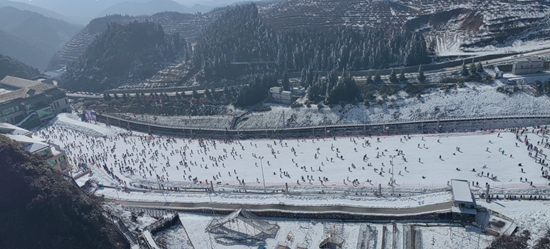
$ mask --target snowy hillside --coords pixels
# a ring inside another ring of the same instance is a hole
[[[543,96],[536,97],[531,94],[530,87],[526,86],[526,90],[507,95],[496,91],[496,85],[491,86],[475,84],[466,84],[465,88],[460,88],[448,91],[436,89],[429,93],[423,94],[420,98],[408,96],[403,92],[391,97],[384,103],[367,107],[362,104],[318,108],[318,105],[305,106],[297,108],[273,104],[267,104],[272,111],[260,112],[250,112],[243,115],[243,112],[230,109],[222,116],[183,117],[138,115],[130,114],[116,114],[131,120],[135,120],[173,126],[203,128],[230,129],[234,118],[239,117],[234,129],[254,129],[315,126],[342,124],[354,124],[388,122],[402,120],[414,120],[433,119],[451,117],[477,117],[514,114],[549,113],[550,98]]]

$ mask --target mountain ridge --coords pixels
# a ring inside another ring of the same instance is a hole
[[[0,79],[1,79],[8,75],[22,78],[29,79],[40,75],[40,72],[36,69],[8,56],[0,54]]]
[[[0,7],[0,30],[5,40],[1,42],[0,52],[10,56],[34,67],[41,69],[46,67],[49,60],[57,50],[61,49],[68,40],[81,29],[81,26],[45,16],[28,10],[20,10],[16,8],[7,6],[8,7]]]
[[[100,12],[97,16],[100,17],[117,14],[124,15],[138,16],[141,15],[152,15],[157,13],[170,11],[171,12],[191,13],[192,14],[198,12],[207,12],[213,8],[209,7],[200,5],[195,5],[191,7],[188,7],[174,1],[170,0],[152,0],[147,2],[121,2],[107,8]]]

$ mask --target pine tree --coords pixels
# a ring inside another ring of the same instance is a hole
[[[218,94],[213,86],[210,90],[211,95],[213,99],[217,99],[218,98]]]
[[[397,83],[398,81],[396,73],[394,69],[392,69],[389,77],[389,81],[392,83]]]
[[[476,69],[477,72],[480,73],[484,72],[484,69],[481,63],[482,62],[478,62]]]
[[[399,76],[399,80],[400,82],[404,82],[408,80],[406,78],[405,76],[403,68],[402,68]]]
[[[192,93],[192,97],[195,99],[199,99],[200,97],[200,96],[196,90],[197,89],[193,89]]]
[[[469,67],[469,71],[471,75],[473,75],[477,73],[476,63],[475,65],[474,60],[472,60],[472,62]]]
[[[105,93],[103,95],[104,100],[108,101],[112,99],[112,98],[109,94]]]
[[[114,97],[114,99],[119,99],[118,93],[117,95],[115,92]]]
[[[374,83],[372,75],[369,73],[367,79],[367,84],[373,84]]]
[[[204,92],[205,97],[209,99],[212,99],[212,95],[209,89],[205,89]]]
[[[380,72],[376,72],[374,79],[374,82],[377,83],[381,83],[382,81],[381,77],[379,73]]]
[[[283,90],[288,91],[290,91],[290,83],[287,71],[286,70],[283,72],[282,81]]]
[[[421,66],[419,66],[418,75],[417,79],[421,82],[423,82],[427,79],[426,78],[422,69]]]
[[[469,76],[469,73],[467,68],[466,67],[465,63],[463,61],[461,73],[463,77]]]

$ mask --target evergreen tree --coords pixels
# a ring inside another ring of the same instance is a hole
[[[389,81],[392,83],[397,83],[398,81],[398,79],[396,73],[394,69],[392,69],[389,77]]]
[[[327,97],[327,102],[330,104],[336,104],[342,102],[348,102],[361,101],[361,97],[359,89],[356,84],[354,80],[349,76],[342,76],[338,81],[336,85],[330,92]]]
[[[380,72],[376,72],[374,79],[374,82],[377,83],[381,83],[382,81],[381,77],[379,73]]]
[[[205,89],[204,92],[205,97],[209,99],[212,99],[212,95],[209,89]]]
[[[461,73],[463,77],[469,76],[469,72],[464,62],[463,61]]]
[[[477,68],[475,62],[474,64],[474,60],[473,59],[469,67],[469,71],[471,75],[473,75],[477,73]]]
[[[118,93],[117,95],[115,92],[114,97],[114,99],[119,99]]]
[[[476,69],[477,72],[480,73],[484,72],[484,69],[481,63],[482,62],[478,62]]]
[[[369,73],[367,79],[367,84],[373,84],[374,82],[372,75]]]
[[[403,82],[407,81],[406,77],[405,76],[403,68],[402,68],[400,72],[399,78],[397,79],[401,82]]]
[[[108,101],[112,99],[112,98],[109,94],[105,93],[103,95],[104,100]]]
[[[288,91],[290,91],[290,83],[287,71],[285,70],[283,73],[282,80],[282,84],[283,90]]]
[[[199,99],[200,97],[200,96],[196,90],[197,89],[193,89],[192,93],[192,97],[195,99]]]
[[[223,91],[224,97],[229,100],[230,99],[232,98],[232,94],[230,90],[229,90],[227,86],[224,86]]]
[[[211,95],[213,99],[217,99],[218,98],[218,94],[213,86],[210,90]]]
[[[423,82],[427,79],[426,78],[422,69],[421,66],[419,66],[418,75],[417,79],[421,82]]]

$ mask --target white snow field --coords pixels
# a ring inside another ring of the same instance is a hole
[[[339,187],[356,188],[383,185],[388,186],[393,175],[395,188],[443,188],[453,178],[479,182],[479,186],[484,188],[486,182],[493,187],[510,189],[543,187],[548,184],[547,179],[541,177],[545,168],[535,161],[534,155],[545,158],[545,148],[539,153],[527,149],[525,140],[535,145],[544,139],[538,129],[530,129],[517,135],[509,131],[487,131],[472,133],[368,137],[342,137],[317,139],[267,140],[247,140],[228,142],[209,140],[198,140],[153,136],[137,133],[128,134],[121,131],[72,119],[66,114],[62,114],[51,126],[37,132],[34,136],[62,146],[68,153],[73,164],[84,162],[101,168],[105,166],[120,179],[119,184],[155,184],[159,181],[169,186],[185,186],[194,185],[192,179],[199,185],[208,186],[207,181],[214,181],[219,186],[241,186],[262,187],[262,167],[266,186],[271,190],[279,190],[286,184],[295,187]],[[89,130],[105,135],[95,137]],[[73,129],[83,126],[83,130]]]

